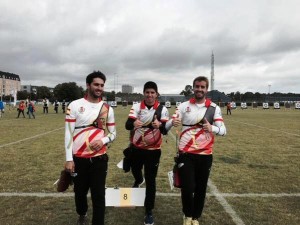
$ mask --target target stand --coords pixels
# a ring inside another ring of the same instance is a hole
[[[285,110],[291,110],[291,104],[287,102],[284,104]]]
[[[253,102],[252,105],[252,109],[258,109],[258,103],[257,102]]]

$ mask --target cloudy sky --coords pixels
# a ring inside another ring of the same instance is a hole
[[[143,84],[150,80],[157,82],[161,94],[179,94],[197,75],[207,75],[210,79],[211,69],[211,55],[213,50],[215,61],[215,89],[227,93],[239,91],[243,93],[248,91],[266,93],[271,92],[300,93],[300,17],[299,0],[150,0],[44,0],[0,0],[0,71],[10,72],[20,75],[22,85],[36,85],[53,87],[62,82],[75,82],[79,85],[85,87],[85,76],[94,70],[100,70],[107,75],[106,91],[121,91],[121,84],[131,84],[136,92],[141,92]]]

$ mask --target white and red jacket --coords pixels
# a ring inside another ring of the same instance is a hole
[[[154,115],[158,106],[159,106],[159,102],[157,100],[155,103],[150,109],[148,109],[144,102],[143,100],[141,103],[134,104],[131,109],[128,117],[132,119],[137,119],[143,122],[143,127],[139,128],[133,130],[133,134],[131,138],[131,143],[138,148],[150,150],[160,149],[161,148],[162,138],[163,134],[162,136],[160,129],[156,129],[149,127],[148,126],[152,123]],[[169,119],[169,113],[166,107],[162,107],[160,122],[167,122]]]
[[[116,137],[116,132],[114,114],[113,108],[109,107],[107,119],[106,124],[108,132],[106,136],[104,130],[95,127],[90,125],[97,119],[103,104],[103,102],[100,98],[98,103],[92,103],[83,98],[71,102],[68,106],[66,114],[65,123],[65,139],[66,161],[73,161],[73,154],[77,157],[81,157],[88,158],[97,156],[106,153],[106,144],[113,141]],[[100,151],[94,151],[90,148],[89,144],[95,140],[102,140],[103,146]]]
[[[220,107],[215,104],[208,99],[205,100],[205,103],[201,104],[196,104],[194,97],[188,101],[181,103],[178,107],[174,116],[178,116],[181,120],[182,124],[182,130],[180,136],[179,143],[178,147],[180,152],[186,152],[196,154],[210,155],[213,151],[214,137],[214,132],[217,135],[222,135],[222,136],[226,134],[226,128],[223,122],[223,120]],[[205,132],[201,125],[199,125],[200,122],[204,117],[207,110],[210,106],[215,108],[213,116],[212,132],[210,133]]]

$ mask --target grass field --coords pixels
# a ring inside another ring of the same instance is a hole
[[[214,149],[214,160],[210,180],[207,199],[202,218],[200,224],[232,225],[237,224],[300,225],[300,110],[272,110],[253,109],[242,110],[238,109],[233,111],[231,116],[223,115],[228,133],[226,137],[217,137]],[[52,225],[75,224],[77,218],[74,208],[74,202],[71,188],[64,194],[57,194],[53,185],[63,167],[65,158],[64,147],[64,116],[61,112],[55,115],[53,111],[46,115],[42,114],[42,108],[37,108],[36,119],[21,118],[16,119],[17,110],[6,111],[3,118],[0,118],[0,212],[0,225],[29,225],[37,224]],[[175,131],[173,127],[170,134],[165,138],[157,182],[157,197],[154,217],[156,225],[182,225],[182,218],[180,197],[178,189],[170,190],[167,173],[173,166],[173,158],[175,154]],[[130,173],[125,173],[115,166],[122,158],[122,150],[128,145],[128,132],[123,127],[130,109],[118,106],[115,110],[117,127],[117,138],[108,151],[110,159],[107,183],[107,187],[131,187],[133,179]],[[106,225],[134,225],[143,224],[143,207],[129,208],[106,207]],[[170,114],[174,111],[172,107]]]

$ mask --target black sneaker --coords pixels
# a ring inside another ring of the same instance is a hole
[[[140,182],[135,181],[132,187],[135,188],[139,188],[145,183],[145,179],[143,178],[144,179]]]
[[[154,223],[153,216],[150,214],[149,214],[145,216],[144,221],[144,225],[154,225]]]
[[[88,225],[88,222],[87,215],[80,215],[77,221],[77,225]]]

